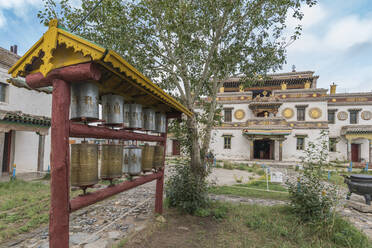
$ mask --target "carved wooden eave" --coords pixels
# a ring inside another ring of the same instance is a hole
[[[46,32],[19,61],[9,69],[9,73],[14,77],[20,76],[25,77],[31,74],[41,73],[45,78],[53,70],[78,64],[91,63],[98,65],[103,72],[103,79],[96,83],[100,89],[100,94],[113,93],[121,95],[129,101],[133,100],[139,103],[157,108],[162,111],[184,113],[190,117],[194,114],[175,99],[168,94],[137,70],[114,51],[105,48],[69,32],[58,26],[58,20],[52,20],[49,24],[49,28]]]

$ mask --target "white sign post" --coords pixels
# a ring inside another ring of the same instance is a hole
[[[270,177],[271,181],[272,182],[279,183],[283,183],[283,173],[281,172],[277,172],[271,171]]]

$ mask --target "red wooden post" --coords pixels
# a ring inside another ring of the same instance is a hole
[[[163,161],[163,166],[162,173],[161,177],[158,178],[156,184],[155,206],[155,212],[159,214],[162,214],[163,210],[163,187],[164,183],[165,163],[166,147],[166,143],[168,128],[168,118],[167,116],[166,123],[166,131],[161,136],[163,137],[163,141],[161,142],[164,147]]]
[[[51,203],[50,210],[49,233],[49,247],[56,248],[65,248],[69,247],[69,161],[69,117],[70,95],[70,85],[66,82],[55,78],[53,81],[52,105],[51,142]]]

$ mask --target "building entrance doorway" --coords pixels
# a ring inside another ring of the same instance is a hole
[[[360,144],[351,144],[351,158],[352,162],[360,162]]]
[[[4,137],[4,141],[3,146],[4,144],[3,153],[2,168],[2,172],[9,172],[10,170],[9,166],[10,164],[10,160],[11,142],[11,131],[6,133],[5,133]]]
[[[254,143],[254,159],[261,159],[274,160],[275,156],[274,155],[274,140],[266,139],[262,139],[264,140],[255,140]]]

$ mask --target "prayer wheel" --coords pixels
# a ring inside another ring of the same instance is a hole
[[[154,160],[153,167],[156,169],[162,168],[164,164],[164,146],[160,145],[156,145],[154,149]]]
[[[124,173],[128,174],[131,176],[139,175],[141,173],[142,169],[141,161],[142,159],[142,150],[140,147],[134,146],[128,146],[130,147],[125,147],[124,152],[124,163],[127,164],[123,166],[125,167],[126,165],[125,171]]]
[[[123,147],[122,145],[114,144],[105,144],[101,145],[102,149],[101,160],[101,166],[100,175],[102,179],[107,180],[111,180],[115,178],[119,178],[122,176],[123,156]]]
[[[70,178],[72,186],[83,187],[88,187],[98,183],[98,144],[91,144],[83,143],[81,144],[71,144],[71,153]]]
[[[79,120],[83,119],[90,120],[99,120],[99,105],[98,101],[99,97],[99,93],[98,86],[92,83],[75,83],[71,85],[71,93],[70,116],[70,120]]]
[[[128,147],[124,147],[123,152],[123,164],[122,171],[124,174],[128,174],[129,172],[129,151]]]
[[[130,104],[130,123],[129,127],[135,129],[142,129],[143,127],[143,118],[142,105],[140,104]]]
[[[130,125],[130,104],[126,104],[124,101],[123,110],[123,122],[125,127],[129,127]]]
[[[161,133],[165,133],[166,131],[166,114],[162,112],[157,112],[156,115],[156,132]]]
[[[142,152],[142,171],[145,172],[151,171],[153,167],[154,157],[154,146],[151,146],[147,144],[146,143],[143,147]]]
[[[107,95],[102,96],[102,117],[105,121],[107,125],[120,124],[124,123],[123,122],[123,116],[124,118],[123,111],[124,99],[122,96],[118,95],[109,94]]]
[[[150,131],[154,131],[156,130],[155,123],[155,111],[153,109],[149,108],[145,108],[143,111],[144,127],[145,130]]]

